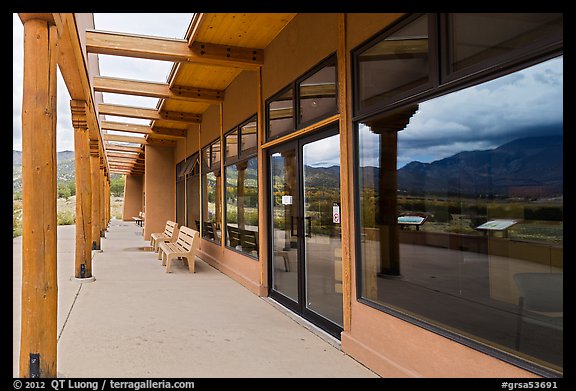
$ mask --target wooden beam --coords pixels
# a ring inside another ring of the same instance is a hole
[[[188,39],[188,46],[191,46],[195,41],[200,29],[200,27],[202,23],[205,18],[205,14],[203,13],[195,13],[192,18],[192,20],[190,24],[190,31]]]
[[[351,90],[348,86],[347,77],[349,66],[349,58],[347,44],[347,16],[344,12],[337,15],[338,34],[337,59],[338,107],[340,115],[339,127],[340,137],[340,187],[341,201],[340,205],[342,245],[342,274],[343,332],[351,332],[351,319],[352,281],[351,274],[352,266],[351,253],[353,208],[351,207],[353,199],[351,194],[353,190],[352,176],[353,152],[352,148],[353,142],[352,110],[351,105],[352,99]]]
[[[227,45],[219,45],[207,43],[195,42],[189,48],[187,40],[163,38],[122,33],[87,30],[86,35],[86,50],[90,53],[113,55],[177,62],[192,62],[213,65],[236,67],[244,69],[254,69],[263,65],[263,50],[259,49],[235,47]]]
[[[127,158],[131,158],[135,160],[144,160],[144,157],[140,157],[140,155],[135,153],[125,152],[119,152],[112,151],[108,152],[108,157],[116,157]]]
[[[169,84],[165,83],[148,82],[99,76],[95,76],[93,80],[94,90],[102,92],[124,94],[165,99],[170,99],[197,102],[217,103],[223,100],[224,96],[224,91],[188,86],[173,86],[171,89]]]
[[[153,120],[166,120],[189,123],[201,123],[201,114],[171,111],[165,111],[159,112],[155,109],[118,105],[101,103],[99,106],[99,113],[105,115],[110,115]]]
[[[106,150],[124,151],[129,152],[133,152],[142,153],[144,152],[143,148],[127,146],[118,145],[114,144],[106,143]]]
[[[109,121],[102,121],[101,124],[102,129],[118,131],[135,133],[148,134],[158,138],[163,138],[160,136],[170,136],[169,139],[176,138],[186,138],[187,129],[180,129],[161,127],[153,127],[146,125],[142,125],[119,122]]]
[[[92,244],[92,250],[100,250],[101,246],[100,233],[99,216],[101,212],[99,206],[100,202],[99,200],[100,194],[99,167],[100,149],[98,148],[98,144],[95,145],[91,143],[90,148],[90,168],[92,188],[92,228],[91,232]]]
[[[149,145],[153,145],[170,147],[174,147],[176,146],[176,142],[175,140],[171,140],[156,138],[152,137],[151,138],[150,135],[146,136],[147,144]]]
[[[57,337],[58,291],[57,266],[56,169],[57,69],[58,52],[57,48],[58,40],[57,27],[49,25],[45,19],[28,18],[20,16],[24,23],[24,49],[22,119],[22,283],[21,294],[21,323],[19,369],[19,377],[24,378],[36,377],[49,378],[57,378]]]
[[[127,136],[114,135],[108,134],[104,134],[102,138],[106,141],[111,141],[126,142],[130,143],[143,144],[143,145],[147,144],[147,141],[143,138]]]
[[[75,278],[88,278],[92,277],[92,259],[91,255],[92,245],[92,189],[90,165],[90,143],[88,131],[86,101],[71,100],[70,104],[71,106],[72,124],[74,129],[75,165],[76,195],[75,265]]]

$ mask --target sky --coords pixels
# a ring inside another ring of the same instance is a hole
[[[167,14],[169,13],[139,14],[118,13],[114,14],[94,13],[95,29],[183,39],[193,14],[189,13]],[[166,82],[168,74],[172,66],[172,62],[127,58],[119,56],[99,55],[100,75],[105,76],[126,78],[136,80]],[[22,151],[21,138],[21,117],[23,74],[23,26],[17,14],[13,14],[13,149]],[[59,70],[58,69],[57,100],[57,151],[74,150],[74,141],[70,110],[70,97]],[[105,103],[110,103],[152,108],[156,107],[157,99],[116,94],[104,93],[103,98]],[[148,120],[133,119],[122,117],[107,116],[106,120],[145,124],[149,124]]]

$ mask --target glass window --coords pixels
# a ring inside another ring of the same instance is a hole
[[[337,113],[336,68],[337,67],[333,64],[324,67],[298,84],[300,108],[299,117],[299,123],[309,123],[316,119],[319,119],[329,115]]]
[[[220,193],[221,177],[218,172],[210,172],[203,175],[203,204],[204,208],[203,213],[203,224],[202,229],[203,233],[203,237],[220,244],[221,235],[220,231],[221,201]]]
[[[225,155],[225,161],[234,160],[238,155],[238,129],[228,133],[225,137],[225,146],[226,150]]]
[[[183,179],[176,182],[176,222],[180,225],[185,225],[185,186],[185,182]]]
[[[356,58],[358,69],[357,74],[358,106],[360,110],[376,105],[385,104],[417,90],[421,90],[430,81],[429,30],[428,15],[422,15],[389,35],[359,52]]]
[[[193,175],[188,176],[186,181],[187,213],[187,226],[195,230],[200,231],[200,175],[196,174],[191,174]]]
[[[267,108],[268,112],[267,114],[268,122],[268,139],[275,138],[292,131],[295,129],[293,109],[293,88],[291,88],[277,96],[270,101]]]
[[[211,145],[211,160],[210,167],[212,168],[216,168],[219,166],[220,158],[220,141],[218,140]]]
[[[434,327],[461,335],[559,371],[563,365],[563,59],[559,57],[487,82],[357,122],[357,180],[360,294],[364,299],[425,322]]]
[[[257,119],[253,117],[253,119],[241,126],[241,151],[244,153],[256,150],[257,146],[257,134],[258,130],[257,125]]]
[[[456,13],[449,15],[450,53],[450,65],[453,71],[458,71],[462,69],[512,52],[539,44],[544,44],[563,35],[563,14],[531,13],[507,13],[503,14],[493,13],[476,13],[464,14]],[[491,26],[488,28],[478,28],[478,26]]]
[[[257,157],[252,158],[226,167],[226,228],[227,232],[226,239],[226,245],[240,251],[256,257],[258,256],[258,189],[257,166]]]
[[[186,167],[186,158],[176,165],[176,222],[180,225],[185,223],[185,204],[184,171]]]
[[[202,149],[202,164],[203,169],[210,169],[211,166],[210,161],[211,154],[210,151],[210,145],[209,145]]]

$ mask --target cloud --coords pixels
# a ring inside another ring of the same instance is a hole
[[[414,160],[429,162],[450,156],[460,151],[471,150],[491,149],[516,138],[562,132],[563,104],[563,57],[548,61],[500,78],[426,101],[420,104],[417,112],[411,119],[409,125],[398,134],[399,166]]]

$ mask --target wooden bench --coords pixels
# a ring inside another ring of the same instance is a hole
[[[145,214],[143,212],[139,212],[139,216],[132,217],[132,218],[136,223],[137,225],[142,226],[143,226],[143,223]]]
[[[227,225],[228,237],[230,247],[236,248],[239,246],[242,251],[249,253],[253,251],[258,252],[258,232],[250,230],[243,229],[229,225]]]
[[[162,260],[162,265],[166,267],[166,273],[170,273],[170,268],[172,259],[177,258],[185,258],[190,272],[194,273],[195,257],[199,247],[200,241],[200,237],[199,232],[185,226],[181,226],[178,235],[176,242],[162,242],[159,246],[159,254]]]
[[[176,240],[178,233],[178,223],[168,220],[166,224],[164,232],[158,233],[152,233],[151,235],[150,244],[153,249],[157,253],[160,242],[173,242]]]

